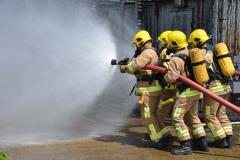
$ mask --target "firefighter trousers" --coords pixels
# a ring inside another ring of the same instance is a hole
[[[205,136],[206,134],[202,124],[199,118],[198,117],[198,102],[200,97],[200,93],[195,90],[191,89],[188,89],[182,93],[178,96],[174,105],[172,114],[173,120],[173,124],[175,127],[179,141],[185,141],[190,139],[191,138],[190,133],[186,124],[187,124],[188,124],[194,138],[199,138]],[[185,118],[186,123],[184,121]]]
[[[173,135],[175,132],[171,124],[167,124],[166,121],[167,119],[171,120],[173,105],[174,107],[175,98],[176,94],[176,90],[174,89],[165,89],[167,90],[163,90],[162,93],[161,99],[158,106],[157,115],[158,120],[159,124],[161,138],[162,138],[172,133]]]
[[[161,138],[162,137],[160,131],[159,125],[157,117],[157,111],[158,105],[160,98],[160,96],[153,96],[145,95],[141,95],[139,100],[140,108],[141,117],[143,120],[144,124],[147,128],[148,132],[150,136],[151,141],[156,142],[158,142]]]
[[[226,107],[220,104],[216,101],[207,96],[204,96],[204,106],[205,118],[205,122],[209,128],[215,140],[218,140],[223,138],[227,136],[225,135],[233,135],[232,126],[232,125],[226,113]],[[226,99],[228,98],[228,94],[223,94],[225,95],[219,95],[223,98]]]

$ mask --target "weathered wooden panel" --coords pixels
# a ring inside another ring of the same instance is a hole
[[[240,47],[240,40],[239,36],[240,24],[240,13],[239,8],[240,0],[212,0],[210,1],[205,1],[204,5],[205,7],[204,18],[207,31],[214,36],[213,38],[213,42],[215,43],[219,42],[223,42],[227,43],[228,46],[230,51],[234,53],[235,55],[239,55]]]

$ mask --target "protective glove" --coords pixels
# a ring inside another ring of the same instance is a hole
[[[126,69],[127,65],[120,65],[119,68],[121,73],[126,73]]]
[[[158,61],[157,67],[158,66],[163,67],[167,69],[168,69],[168,63],[163,61],[163,60],[159,58]]]
[[[168,69],[168,64],[169,66],[168,62],[163,62],[162,67],[163,67],[167,69]]]

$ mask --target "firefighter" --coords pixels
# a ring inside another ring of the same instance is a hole
[[[161,48],[159,54],[159,56],[162,61],[162,63],[163,67],[167,68],[169,63],[170,58],[172,54],[171,51],[169,51],[167,47],[168,47],[168,35],[171,31],[168,30],[163,32],[159,35],[158,40],[160,43]]]
[[[158,61],[158,56],[155,50],[152,46],[152,39],[147,31],[143,30],[137,32],[134,37],[132,42],[136,45],[137,49],[133,58],[128,65],[120,65],[120,73],[129,73],[135,75],[137,80],[136,86],[135,93],[139,97],[140,113],[146,127],[150,136],[151,141],[154,143],[153,147],[162,148],[162,144],[159,141],[163,136],[159,126],[159,123],[156,115],[161,93],[162,87],[158,80],[157,72],[149,70],[143,68],[148,64],[157,65]]]
[[[205,121],[211,132],[215,141],[212,143],[208,145],[220,148],[231,147],[233,131],[232,130],[232,126],[230,121],[226,113],[226,108],[218,102],[214,100],[207,96],[204,96],[203,101],[204,103]],[[210,80],[207,87],[208,90],[220,96],[225,99],[227,99],[230,91],[231,90],[229,85],[225,82],[224,81],[223,77],[219,76],[221,75],[217,69],[217,67],[213,60],[214,48],[213,46],[209,44],[210,37],[207,34],[205,30],[201,29],[195,29],[189,36],[188,41],[190,44],[191,42],[194,47],[199,48],[204,51],[205,55],[205,63],[207,64],[208,68],[208,72],[210,79]],[[230,63],[227,64],[230,65]]]
[[[165,49],[167,49],[168,45],[168,34],[172,31],[168,30],[163,32],[159,35],[158,40],[159,42],[161,47],[160,52],[160,53]]]
[[[168,43],[170,48],[174,50],[174,56],[170,57],[170,62],[167,73],[165,74],[164,78],[166,82],[171,84],[174,83],[176,84],[178,91],[178,95],[176,96],[176,100],[174,105],[172,114],[173,124],[177,132],[177,136],[181,145],[180,148],[176,148],[172,149],[171,153],[177,155],[192,154],[192,149],[190,141],[191,137],[187,126],[184,121],[185,117],[188,121],[189,126],[192,130],[192,133],[195,139],[198,144],[200,150],[204,151],[208,151],[207,143],[205,138],[206,134],[202,124],[199,118],[197,113],[198,109],[198,103],[201,93],[194,89],[178,81],[179,75],[184,75],[186,76],[190,74],[190,78],[193,76],[191,72],[190,66],[187,65],[188,56],[189,52],[187,48],[188,45],[186,36],[183,32],[179,31],[172,31],[168,36]]]
[[[172,132],[174,135],[175,131],[172,126],[167,124],[166,122],[166,118],[167,119],[171,120],[171,116],[172,110],[174,104],[174,100],[176,95],[176,90],[175,85],[171,85],[165,84],[162,82],[164,85],[161,96],[161,100],[160,100],[157,112],[157,116],[159,121],[159,125],[164,137],[164,138],[161,142],[163,143],[163,147],[174,138],[171,137]],[[168,68],[169,61],[172,53],[171,53],[167,51],[168,43],[168,34],[172,31],[164,31],[159,35],[158,40],[160,43],[161,47],[159,57],[160,55],[161,64],[163,67]]]

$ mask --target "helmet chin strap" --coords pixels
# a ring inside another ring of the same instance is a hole
[[[152,46],[152,42],[150,41],[148,41],[145,43],[140,47],[138,47],[136,46],[135,54],[134,54],[133,58],[136,58],[143,50],[148,49],[152,49],[153,47]]]
[[[132,58],[136,58],[141,52],[141,48],[137,47],[136,48],[135,52]]]
[[[204,48],[204,45],[208,42],[206,41],[202,43],[200,41],[197,45],[198,48]]]
[[[177,48],[172,48],[173,53],[174,52],[177,52],[185,49],[186,48],[175,49]]]

